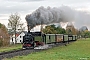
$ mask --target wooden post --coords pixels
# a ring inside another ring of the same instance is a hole
[[[69,34],[68,36],[68,45],[69,43]]]
[[[63,44],[65,42],[64,39],[64,34],[63,37]]]

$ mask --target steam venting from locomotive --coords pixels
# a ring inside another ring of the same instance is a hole
[[[31,29],[37,25],[49,24],[54,23],[67,22],[75,22],[76,27],[80,27],[84,25],[90,25],[88,22],[90,22],[90,14],[89,14],[85,12],[75,11],[77,10],[71,9],[71,8],[67,6],[63,6],[58,8],[54,7],[54,8],[49,7],[45,8],[42,6],[40,7],[35,11],[31,14],[26,15],[25,19],[26,19],[28,26],[30,26],[29,29]]]

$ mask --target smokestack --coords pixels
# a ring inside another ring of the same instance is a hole
[[[29,24],[27,25],[28,29],[28,33],[30,33],[30,25]]]

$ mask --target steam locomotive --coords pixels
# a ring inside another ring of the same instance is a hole
[[[27,35],[26,33],[24,37],[23,35],[23,48],[27,49],[28,48],[33,48],[37,46],[40,46],[41,44],[41,46],[45,44],[49,44],[54,43],[54,44],[59,43],[69,43],[71,41],[76,41],[77,39],[77,35],[71,35],[57,34],[43,34],[40,32],[28,32]]]
[[[39,39],[40,40],[36,40],[36,38],[41,38],[40,35],[41,37],[41,33],[39,32],[28,32],[27,35],[26,33],[24,37],[23,35],[23,48],[27,48],[25,49],[29,48],[33,48],[37,46],[44,45],[44,43],[39,41],[41,40]]]

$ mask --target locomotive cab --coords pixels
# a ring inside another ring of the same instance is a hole
[[[28,32],[27,35],[26,33],[24,37],[23,35],[23,47],[22,45],[23,49],[27,49],[32,48],[33,50],[34,47],[43,46],[45,44],[39,40],[42,40],[39,38],[43,38],[41,37],[41,33],[37,32]],[[37,41],[37,39],[38,39],[38,40]]]
[[[29,33],[27,33],[27,35],[26,33],[24,37],[23,35],[23,48],[27,48],[26,49],[30,48],[34,48],[34,37]]]

